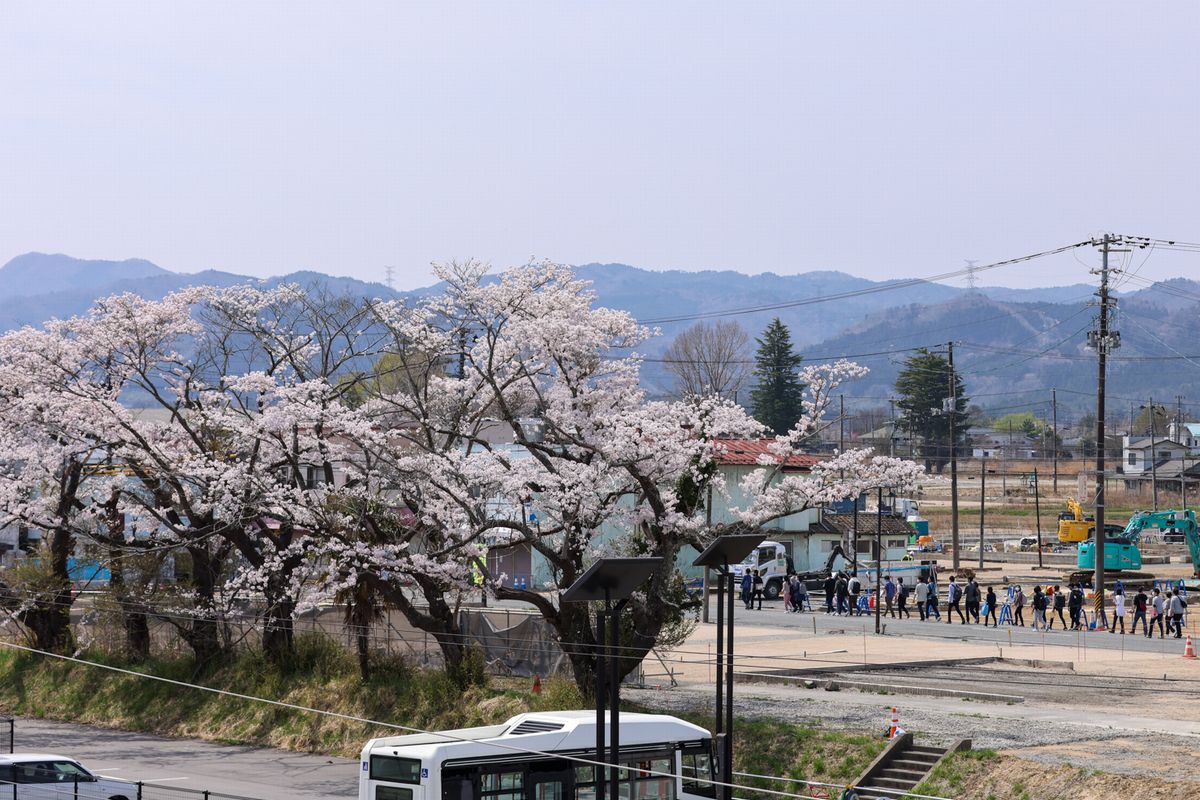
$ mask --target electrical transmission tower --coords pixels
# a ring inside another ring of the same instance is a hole
[[[966,279],[969,291],[973,293],[977,290],[977,276],[976,276],[978,260],[963,259],[967,266],[967,274]]]
[[[389,289],[394,289],[394,280],[395,268],[391,266],[385,266],[384,270],[385,272],[385,283]]]

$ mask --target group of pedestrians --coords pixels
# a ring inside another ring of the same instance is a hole
[[[999,627],[998,609],[1006,604],[1009,608],[1008,620],[1013,626],[1026,627],[1025,609],[1028,604],[1032,612],[1031,627],[1035,630],[1053,631],[1057,621],[1060,630],[1083,630],[1088,627],[1084,612],[1085,586],[1071,583],[1065,592],[1060,585],[1032,587],[1032,596],[1027,596],[1021,584],[1011,585],[1005,602],[1001,604],[992,585],[981,587],[972,576],[962,585],[951,575],[947,588],[947,624],[957,615],[961,624],[978,624]],[[1142,586],[1133,599],[1133,615],[1129,633],[1136,633],[1141,622],[1143,636],[1152,637],[1156,628],[1160,637],[1182,638],[1187,602],[1182,591],[1153,589]],[[908,607],[910,591],[903,578],[884,577],[883,594],[885,604],[883,614],[897,619],[911,617]],[[915,587],[916,604],[921,621],[940,620],[938,587],[934,581],[920,577]],[[1126,633],[1126,593],[1119,584],[1113,591],[1114,607],[1110,633]]]
[[[1141,622],[1143,635],[1148,638],[1152,638],[1156,627],[1160,638],[1172,637],[1183,638],[1183,623],[1187,602],[1182,592],[1168,589],[1165,594],[1157,588],[1150,590],[1152,594],[1147,594],[1147,586],[1138,587],[1137,593],[1133,599],[1133,615],[1129,633],[1137,633],[1138,623]],[[1125,619],[1127,608],[1126,595],[1123,587],[1119,586],[1114,589],[1114,613],[1110,633],[1116,633],[1119,625],[1122,634],[1126,634]]]
[[[825,597],[825,609],[826,613],[838,615],[860,615],[864,612],[860,600],[862,596],[864,587],[856,572],[838,572],[830,575],[825,579],[823,586]]]
[[[746,569],[743,574],[741,584],[741,597],[746,609],[750,611],[757,600],[757,610],[762,610],[762,604],[764,592],[764,580],[761,569]]]
[[[1009,586],[1005,602],[1000,602],[992,585],[980,587],[972,575],[961,585],[955,576],[950,576],[946,590],[947,625],[957,615],[961,623],[999,627],[998,609],[1008,605],[1007,621],[1014,626],[1026,627],[1025,609],[1028,604],[1032,612],[1031,627],[1035,630],[1053,631],[1057,620],[1061,630],[1087,630],[1088,624],[1084,609],[1086,586],[1072,582],[1064,592],[1060,585],[1034,586],[1030,596],[1019,583]],[[1160,637],[1182,638],[1187,601],[1182,590],[1139,587],[1132,600],[1132,617],[1130,629],[1126,631],[1127,599],[1124,588],[1119,582],[1112,592],[1114,603],[1110,633],[1136,633],[1141,622],[1143,636],[1152,637],[1156,628]],[[910,601],[915,605],[920,621],[941,620],[939,589],[935,579],[919,576],[915,585],[905,584],[905,578],[886,575],[882,587],[883,615],[899,619],[911,618]],[[829,575],[823,583],[825,613],[837,615],[861,615],[866,604],[861,602],[865,587],[855,572],[837,572]],[[790,574],[781,590],[785,612],[796,613],[812,608],[807,585],[795,574]],[[741,593],[746,609],[762,608],[765,578],[760,570],[748,568],[742,576]]]

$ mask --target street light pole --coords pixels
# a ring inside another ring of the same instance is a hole
[[[720,535],[698,555],[692,565],[707,569],[713,567],[719,571],[717,634],[717,655],[716,700],[714,732],[718,751],[721,786],[716,796],[722,800],[732,800],[733,719],[734,615],[735,574],[729,565],[739,563],[763,541],[761,534]]]
[[[561,594],[561,602],[602,603],[602,608],[597,611],[595,687],[596,715],[596,800],[604,800],[606,789],[604,765],[608,765],[608,780],[613,800],[620,800],[620,679],[621,659],[619,613],[635,590],[649,579],[665,560],[660,557],[604,558],[598,560]],[[607,709],[609,741],[606,753],[605,740],[605,718],[606,704],[612,706]],[[608,637],[605,630],[607,620],[609,627]]]

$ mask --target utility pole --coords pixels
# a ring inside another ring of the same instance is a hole
[[[1120,339],[1119,332],[1109,330],[1109,278],[1110,274],[1109,259],[1113,237],[1107,233],[1101,238],[1102,265],[1099,271],[1100,280],[1098,329],[1090,332],[1090,344],[1096,349],[1098,357],[1097,367],[1096,470],[1095,533],[1095,560],[1094,571],[1096,620],[1107,620],[1104,614],[1105,574],[1104,561],[1106,536],[1105,531],[1105,415],[1106,363],[1109,350],[1119,347]]]
[[[1057,412],[1056,389],[1052,387],[1052,467],[1053,473],[1052,484],[1053,492],[1057,497],[1058,489],[1058,462],[1057,439]]]
[[[980,459],[980,510],[979,543],[980,550],[979,561],[979,568],[982,572],[984,568],[985,507],[986,489],[986,456]]]
[[[844,394],[839,394],[839,453],[845,453],[845,419]]]
[[[1152,481],[1152,496],[1153,510],[1158,512],[1157,460],[1155,440],[1156,432],[1155,417],[1156,415],[1152,397],[1149,397],[1150,448]]]
[[[883,562],[882,541],[882,485],[877,490],[877,515],[876,538],[876,560],[875,595],[875,634],[881,634],[881,609],[882,599],[880,595],[881,590]]]
[[[951,516],[952,526],[953,568],[956,574],[960,566],[960,556],[958,490],[956,443],[956,419],[957,401],[956,380],[953,357],[954,353],[953,341],[949,341],[948,347],[949,386],[950,396],[948,403],[950,446],[951,487]]]
[[[1038,569],[1043,568],[1043,556],[1042,533],[1040,513],[1040,498],[1039,477],[1037,468],[1033,469],[1033,485],[1035,498],[1036,529],[1038,557]]]
[[[889,398],[890,410],[890,416],[889,457],[894,457],[895,453],[896,423],[895,418],[895,398]]]

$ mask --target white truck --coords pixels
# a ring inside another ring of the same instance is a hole
[[[767,540],[763,542],[740,563],[730,567],[739,582],[747,569],[759,569],[764,580],[763,593],[765,599],[774,600],[780,596],[788,576],[795,572],[793,561],[782,543]],[[823,570],[795,573],[812,588],[817,588],[817,584],[825,579],[832,571],[835,560],[840,556],[846,562],[848,558],[840,545],[835,544]]]

